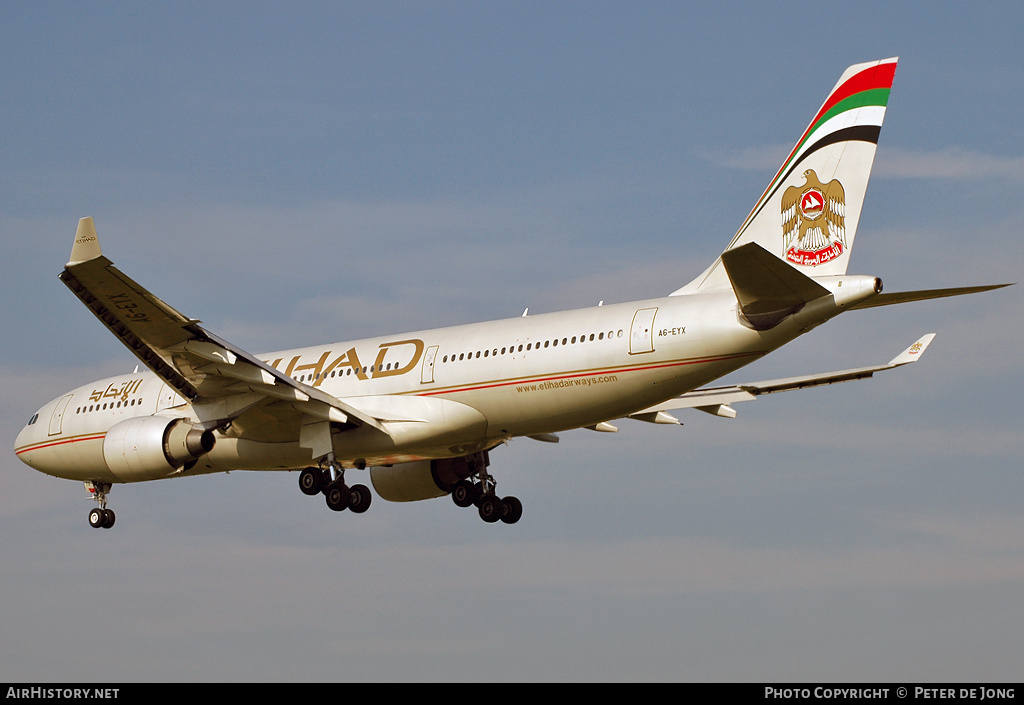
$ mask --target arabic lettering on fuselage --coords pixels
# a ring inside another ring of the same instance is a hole
[[[121,401],[128,402],[130,396],[137,392],[143,381],[140,377],[119,383],[117,382],[109,384],[106,389],[94,390],[93,389],[89,397],[90,401],[98,402],[104,399],[120,399]]]

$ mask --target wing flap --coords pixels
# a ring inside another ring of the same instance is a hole
[[[918,361],[936,334],[926,334],[886,364],[808,375],[713,388],[698,389],[631,414],[630,418],[648,416],[653,413],[686,408],[695,408],[720,416],[731,418],[736,415],[729,404],[753,400],[762,395],[870,378],[877,372],[892,369]]]
[[[630,417],[664,411],[691,408],[712,408],[755,399],[755,395],[743,388],[736,386],[732,387],[712,388],[696,390],[642,410],[631,415]]]

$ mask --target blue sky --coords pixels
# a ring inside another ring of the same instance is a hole
[[[882,277],[888,290],[1020,281],[1024,157],[1019,32],[1024,13],[1016,3],[775,3],[760,5],[649,3],[34,3],[10,2],[0,25],[0,238],[5,335],[0,338],[1,425],[11,442],[31,412],[69,387],[134,367],[135,361],[57,281],[79,217],[93,215],[107,256],[169,303],[252,352],[494,318],[657,296],[687,283],[720,252],[839,75],[850,63],[901,56],[850,270]],[[523,499],[524,519],[513,527],[489,526],[443,499],[406,506],[376,501],[365,516],[336,515],[298,492],[294,475],[245,473],[116,487],[110,497],[119,525],[109,533],[89,530],[81,485],[38,475],[10,454],[1,464],[0,676],[7,680],[973,680],[1019,680],[1024,580],[1020,417],[1021,287],[989,294],[851,313],[734,376],[754,380],[885,362],[926,331],[939,334],[921,364],[868,381],[759,399],[728,421],[693,412],[678,429],[623,422],[619,434],[567,433],[557,447],[520,439],[492,454],[500,490]]]

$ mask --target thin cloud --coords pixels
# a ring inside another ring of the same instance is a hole
[[[784,160],[792,145],[776,144],[768,144],[721,151],[703,151],[700,156],[713,165],[725,168],[742,170],[747,171],[774,172]]]
[[[898,148],[879,150],[873,174],[883,178],[926,179],[965,179],[998,178],[1024,182],[1024,156],[997,156],[954,147],[932,152],[919,152]]]

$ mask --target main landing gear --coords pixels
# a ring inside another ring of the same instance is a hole
[[[365,512],[370,505],[372,497],[369,488],[360,484],[349,487],[344,483],[344,469],[332,459],[324,462],[321,467],[308,467],[301,471],[299,477],[300,490],[306,495],[313,496],[323,493],[327,506],[334,511],[343,511],[347,509],[358,514]]]
[[[475,505],[482,520],[488,523],[494,523],[500,521],[507,524],[514,524],[521,518],[523,507],[519,499],[513,496],[501,498],[496,495],[496,483],[493,477],[487,473],[486,468],[481,468],[476,475],[478,479],[475,483],[471,478],[464,479],[455,484],[450,495],[456,505],[464,508]]]
[[[523,508],[519,499],[513,496],[499,497],[496,493],[496,480],[486,471],[487,461],[485,452],[472,457],[458,458],[448,461],[447,469],[439,469],[433,480],[439,488],[445,485],[451,487],[450,493],[455,504],[460,507],[476,506],[481,519],[488,523],[502,522],[513,525],[521,519]],[[299,489],[308,496],[323,494],[327,505],[332,511],[343,511],[347,509],[355,513],[364,513],[370,505],[372,496],[368,488],[360,484],[349,487],[344,482],[344,469],[333,456],[327,456],[317,467],[308,467],[299,472]],[[431,473],[436,472],[432,463]],[[447,484],[454,481],[454,485]]]
[[[115,514],[111,509],[106,508],[106,494],[111,490],[111,484],[87,481],[84,483],[88,492],[93,495],[99,506],[90,511],[88,520],[90,525],[94,528],[104,528],[108,529],[113,527],[116,519]]]

